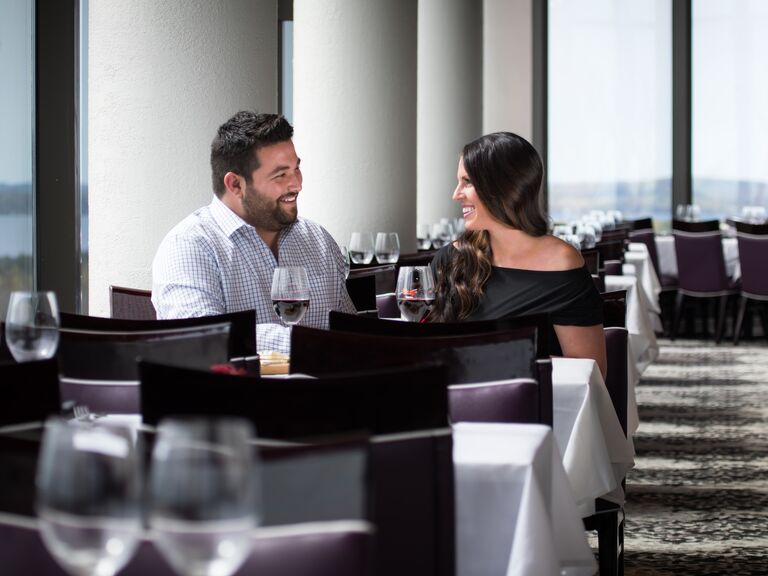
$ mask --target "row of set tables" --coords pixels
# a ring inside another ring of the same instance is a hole
[[[595,512],[595,498],[599,497],[621,503],[624,499],[621,481],[634,464],[634,448],[632,437],[638,422],[634,385],[644,370],[659,354],[653,328],[653,317],[658,314],[659,283],[644,245],[630,245],[622,276],[606,276],[607,290],[627,290],[627,325],[629,337],[628,435],[624,434],[599,369],[593,360],[553,358],[553,428],[537,425],[457,423],[453,427],[456,522],[456,573],[463,575],[508,574],[554,576],[565,574],[581,576],[596,573],[597,567],[581,520]],[[106,416],[103,420],[141,425],[140,415]]]

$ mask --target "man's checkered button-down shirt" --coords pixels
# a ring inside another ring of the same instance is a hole
[[[257,320],[256,334],[258,350],[275,350],[288,353],[290,348],[290,330],[282,324],[274,310],[270,296],[273,271],[278,266],[302,266],[306,268],[310,286],[310,306],[300,325],[328,329],[328,311],[333,310],[354,313],[355,309],[346,290],[343,258],[337,245],[328,232],[316,223],[301,218],[281,232],[279,240],[278,260],[253,228],[223,204],[218,198],[214,197],[210,205],[200,208],[173,228],[161,243],[153,263],[152,300],[159,319],[207,316],[250,309],[256,310]]]

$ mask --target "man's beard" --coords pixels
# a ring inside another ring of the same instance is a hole
[[[287,193],[282,195],[276,200],[269,199],[252,186],[247,184],[243,202],[246,222],[258,229],[277,232],[287,227],[297,220],[297,208],[296,203],[290,204],[283,204],[281,200],[297,193]]]

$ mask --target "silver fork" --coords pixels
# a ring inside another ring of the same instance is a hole
[[[83,405],[74,405],[73,410],[74,418],[78,420],[90,420],[90,412],[87,406]]]

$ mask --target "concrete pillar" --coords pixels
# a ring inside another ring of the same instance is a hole
[[[483,67],[483,132],[508,131],[516,133],[530,141],[533,135],[533,45],[532,2],[545,0],[484,0]]]
[[[460,207],[450,199],[455,186],[458,157],[464,145],[482,134],[482,9],[477,0],[419,0],[418,35],[418,144],[417,148],[418,208],[418,222],[424,224],[437,222],[444,217],[457,217],[461,215]]]
[[[294,109],[295,141],[304,174],[304,189],[299,200],[299,213],[322,224],[340,244],[347,244],[352,231],[398,231],[403,252],[415,252],[416,196],[416,94],[417,2],[410,0],[294,0]]]
[[[212,191],[209,161],[210,143],[218,126],[240,109],[277,112],[277,0],[90,0],[89,33],[89,265],[90,315],[108,315],[108,285],[115,284],[140,288],[151,287],[151,263],[160,240],[174,225],[193,210],[211,201]]]

